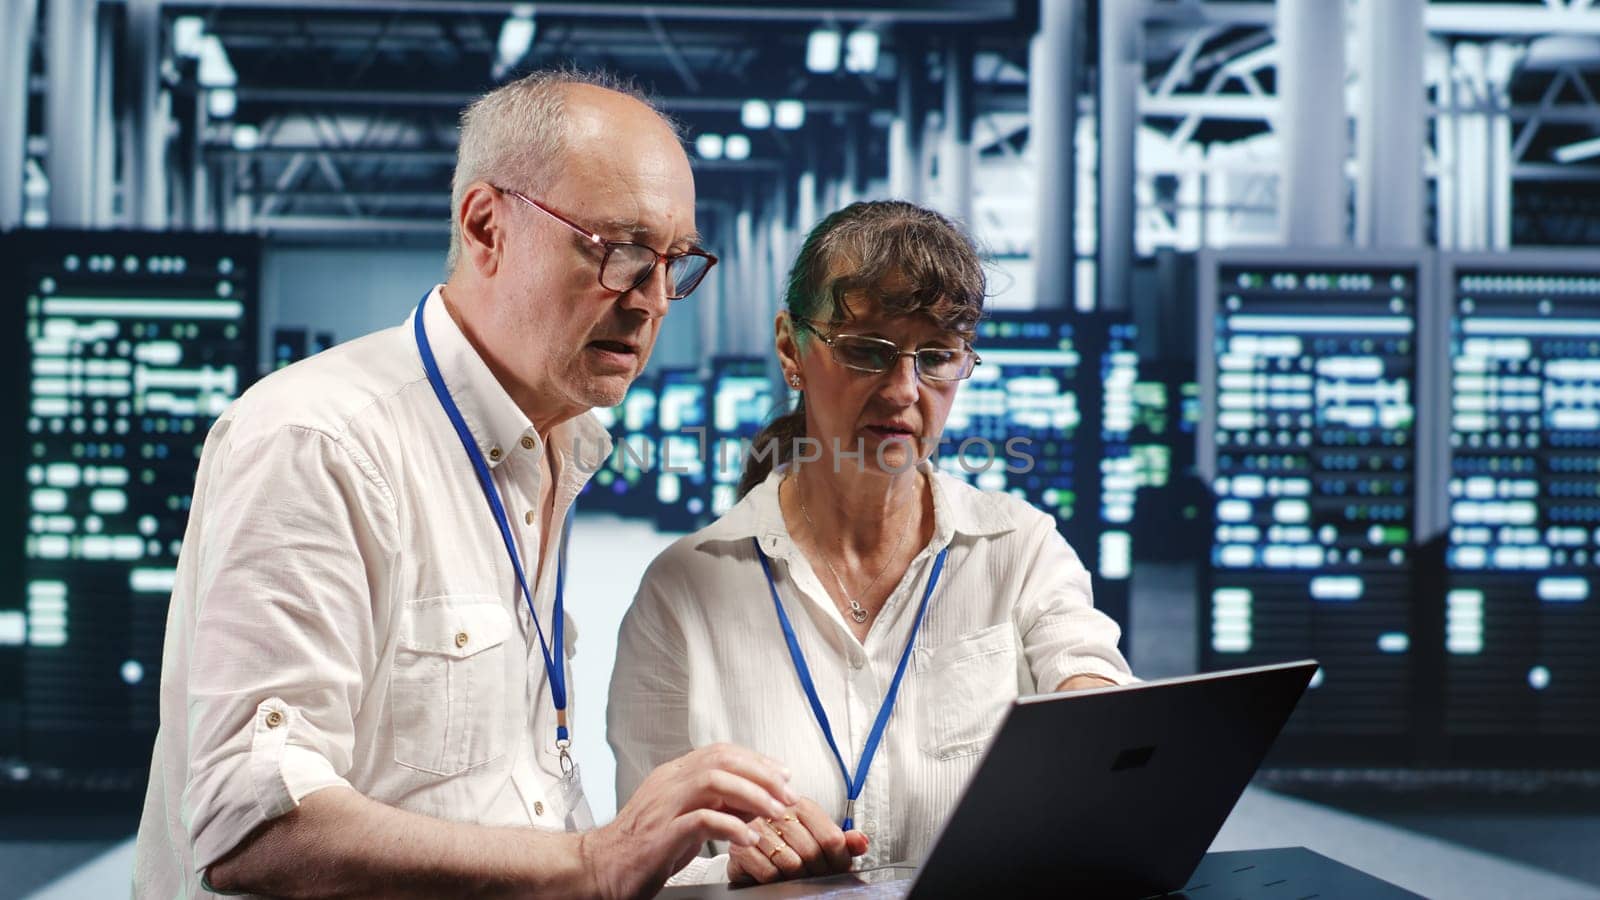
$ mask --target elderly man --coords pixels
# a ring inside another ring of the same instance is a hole
[[[405,325],[367,336],[268,377],[242,397],[211,430],[202,456],[168,626],[162,675],[161,727],[136,851],[137,897],[198,897],[214,891],[297,896],[630,896],[651,893],[709,840],[755,843],[745,819],[779,815],[795,799],[777,762],[727,745],[700,750],[658,768],[610,825],[595,830],[570,753],[562,553],[568,515],[605,433],[587,411],[617,404],[645,364],[670,301],[692,292],[715,259],[697,248],[692,173],[673,128],[640,98],[583,75],[538,73],[485,95],[464,114],[454,183],[450,278],[425,296]]]

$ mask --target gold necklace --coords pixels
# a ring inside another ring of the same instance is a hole
[[[850,609],[849,614],[856,623],[864,623],[868,617],[868,613],[857,600],[857,596],[868,594],[895,560],[903,547],[909,529],[902,529],[900,538],[885,565],[858,595],[851,596],[844,582],[829,560],[820,542],[820,535],[805,505],[797,471],[795,475],[795,491],[797,499],[813,540],[826,567],[835,580],[845,598]]]

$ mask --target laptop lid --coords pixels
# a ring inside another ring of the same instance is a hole
[[[919,870],[904,866],[758,886],[699,885],[668,888],[660,896],[680,900],[836,896],[936,900],[947,897],[1072,896],[1143,897],[1181,888],[1195,870],[1318,668],[1314,660],[1018,699],[1008,713],[982,762]]]
[[[1081,891],[1086,896],[1144,896],[1181,888],[1200,861],[1308,685],[1318,663],[1304,661],[1018,699],[1006,716],[989,750],[926,858],[910,896],[916,898],[1025,895],[1046,884],[1055,892]]]

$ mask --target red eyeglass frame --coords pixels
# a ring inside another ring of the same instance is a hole
[[[664,263],[669,266],[675,260],[688,257],[699,257],[707,260],[706,266],[686,289],[675,295],[675,285],[668,284],[668,300],[677,300],[685,298],[695,290],[718,261],[718,257],[700,248],[694,248],[680,253],[664,254],[641,242],[609,240],[582,226],[545,205],[515,190],[495,186],[496,190],[513,197],[542,212],[576,232],[592,244],[605,250],[596,276],[599,283],[607,290],[623,293],[636,289],[648,279],[656,267]],[[652,253],[656,259],[626,288],[619,288],[606,284],[603,279],[606,265],[615,249],[622,246],[637,247]]]

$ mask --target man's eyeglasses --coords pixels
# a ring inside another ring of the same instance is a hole
[[[608,240],[517,191],[496,187],[501,191],[542,212],[572,229],[592,244],[603,249],[598,276],[599,282],[607,290],[623,293],[636,289],[647,280],[658,263],[666,263],[667,297],[673,300],[682,299],[696,289],[717,261],[717,257],[700,249],[692,249],[679,253],[660,253],[648,246],[637,242]]]
[[[959,381],[970,377],[976,365],[981,364],[981,358],[968,345],[958,348],[927,346],[908,351],[885,339],[861,335],[839,334],[827,335],[809,321],[797,320],[795,324],[810,331],[829,347],[834,360],[847,368],[862,372],[878,374],[888,371],[904,356],[913,356],[916,373],[924,380],[939,382]]]

